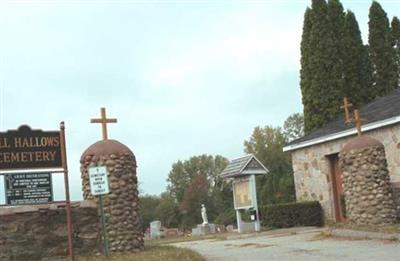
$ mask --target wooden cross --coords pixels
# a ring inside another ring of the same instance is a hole
[[[361,118],[358,110],[354,110],[354,120],[353,120],[355,123],[357,129],[357,133],[359,137],[360,136],[362,135],[361,126],[363,121],[365,121],[365,119]]]
[[[348,124],[352,122],[351,118],[350,120],[350,115],[349,108],[353,106],[352,104],[348,102],[348,98],[346,97],[344,97],[343,100],[344,105],[340,107],[340,108],[344,109],[345,113],[345,124]]]
[[[113,118],[107,119],[106,116],[106,109],[102,107],[101,110],[101,118],[99,119],[91,119],[91,123],[101,123],[102,127],[102,130],[103,140],[107,140],[108,139],[107,132],[107,123],[117,123],[117,119]]]

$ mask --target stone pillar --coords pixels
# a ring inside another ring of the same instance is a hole
[[[94,166],[106,166],[108,171],[108,176],[110,189],[110,193],[104,196],[104,209],[106,220],[106,226],[109,242],[109,247],[111,252],[138,251],[144,249],[143,234],[141,230],[138,210],[138,194],[136,170],[136,160],[134,155],[130,149],[116,140],[103,140],[92,145],[81,155],[81,172],[83,196],[85,200],[93,200],[97,202],[97,197],[95,198],[91,195],[89,181],[88,168]]]
[[[386,225],[395,223],[396,219],[396,213],[390,183],[390,177],[388,172],[384,146],[378,141],[368,136],[363,136],[355,138],[346,144],[340,153],[340,166],[342,170],[346,210],[349,223],[360,225]]]

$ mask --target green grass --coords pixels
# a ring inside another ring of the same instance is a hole
[[[117,254],[111,255],[110,259],[107,260],[104,256],[80,256],[76,257],[76,261],[206,261],[200,254],[188,249],[178,248],[171,246],[158,246],[147,246],[145,250],[137,253]],[[69,258],[55,258],[45,259],[45,261],[69,261]]]

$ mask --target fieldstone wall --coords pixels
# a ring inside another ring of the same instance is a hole
[[[384,147],[376,141],[366,136],[362,136],[355,139],[345,146],[343,150],[340,154],[340,166],[342,171],[346,208],[348,222],[357,225],[389,225],[395,223],[396,219],[396,213],[387,165]],[[377,142],[372,145],[356,147],[369,140]]]
[[[318,200],[321,204],[324,210],[325,218],[329,220],[334,220],[334,211],[332,185],[330,165],[327,155],[339,154],[344,145],[355,136],[338,139],[291,151],[293,170],[294,168],[294,177],[296,192],[296,197],[298,201],[307,201]],[[366,132],[369,136],[373,137],[382,143],[385,148],[389,174],[391,182],[400,182],[400,124]]]
[[[40,260],[45,257],[66,256],[68,247],[68,240],[66,218],[66,210],[64,205],[57,204],[14,207],[4,207],[0,208],[0,260],[4,261],[13,260],[21,261],[34,260]],[[81,202],[76,202],[72,204],[72,213],[74,229],[73,242],[75,254],[97,254],[101,248],[99,222],[97,211],[97,207],[93,202],[83,201]]]
[[[81,171],[83,195],[84,199],[89,199],[97,201],[97,197],[94,199],[90,192],[88,168],[94,166],[106,166],[108,171],[108,176],[110,189],[110,193],[104,196],[104,209],[106,220],[106,228],[108,236],[110,251],[113,252],[138,251],[144,249],[143,233],[140,226],[138,203],[138,195],[136,169],[136,160],[134,155],[125,145],[113,140],[106,140],[94,144],[81,156]]]

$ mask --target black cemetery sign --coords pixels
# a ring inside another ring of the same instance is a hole
[[[0,170],[30,169],[41,168],[62,168],[61,151],[60,131],[52,131],[32,130],[28,125],[23,125],[17,129],[19,130],[9,130],[6,132],[0,132]]]
[[[9,130],[5,132],[0,132],[0,175],[5,175],[6,205],[25,205],[49,203],[53,202],[52,179],[52,173],[64,173],[65,198],[65,202],[67,217],[68,239],[68,252],[72,260],[74,260],[73,245],[73,241],[72,216],[69,192],[68,175],[65,146],[65,127],[64,122],[60,122],[60,131],[52,131],[32,130],[29,126],[25,125],[20,126],[17,130]],[[18,173],[15,173],[17,170],[29,170]],[[42,171],[42,169],[50,169],[47,171]],[[32,169],[37,169],[35,173]]]
[[[6,204],[11,205],[41,204],[46,203],[53,201],[52,185],[51,178],[51,173],[14,173],[5,175],[6,200]]]

